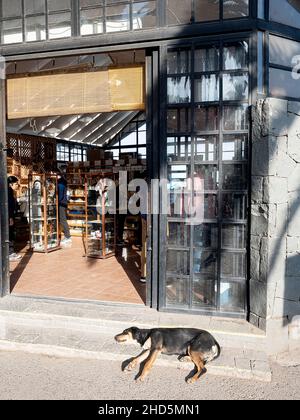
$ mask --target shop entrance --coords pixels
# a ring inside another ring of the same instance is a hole
[[[135,51],[13,63],[8,66],[8,118],[7,122],[8,176],[17,178],[20,185],[16,194],[18,202],[13,224],[13,252],[17,255],[10,260],[11,294],[135,304],[147,304],[147,281],[151,275],[146,269],[146,256],[147,218],[142,214],[134,215],[119,208],[119,173],[126,174],[128,183],[134,179],[148,180],[149,174],[147,160],[151,147],[147,133],[149,126],[145,103],[145,83],[144,79],[145,51]],[[107,191],[107,180],[115,182],[116,213],[107,213],[107,206],[111,197]],[[61,194],[65,194],[67,201],[64,205],[67,229],[62,222],[61,207]],[[63,102],[61,89],[66,89]],[[89,85],[93,79],[97,82],[93,85]],[[60,107],[61,113],[53,112]],[[95,90],[102,89],[95,96]],[[70,107],[75,111],[70,114]]]

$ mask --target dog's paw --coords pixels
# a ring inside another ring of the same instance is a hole
[[[179,361],[182,363],[188,363],[193,361],[191,359],[190,356],[184,356],[180,358],[179,357]]]
[[[125,369],[124,368],[124,372],[130,372],[136,368],[136,363],[131,363],[133,362],[129,363]]]
[[[135,382],[136,380],[136,383],[143,383],[145,381],[145,377],[141,376],[137,377],[139,378],[136,378]]]
[[[195,378],[190,378],[186,380],[187,384],[191,385],[196,383],[197,381],[197,379]]]

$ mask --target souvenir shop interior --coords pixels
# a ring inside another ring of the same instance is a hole
[[[27,61],[9,64],[7,70],[8,113],[7,120],[8,176],[15,176],[19,182],[19,189],[14,193],[18,204],[15,217],[13,248],[20,259],[10,263],[12,294],[83,300],[136,304],[146,304],[146,237],[147,227],[141,215],[133,215],[119,209],[119,172],[126,173],[128,184],[132,179],[147,179],[147,129],[145,108],[144,69],[145,55],[143,50],[118,53]],[[62,221],[61,208],[64,199],[67,233]],[[114,195],[108,193],[111,180],[115,183]],[[116,200],[113,212],[111,198]],[[127,201],[133,193],[128,192]]]

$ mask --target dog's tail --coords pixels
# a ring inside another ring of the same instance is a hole
[[[218,342],[216,340],[215,344],[216,350],[215,356],[213,360],[215,360],[219,358],[221,354],[221,348]]]
[[[221,348],[219,344],[215,340],[215,344],[212,347],[210,352],[207,354],[205,362],[208,363],[213,361],[219,358],[221,354]]]

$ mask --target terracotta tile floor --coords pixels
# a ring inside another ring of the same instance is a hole
[[[21,251],[23,257],[20,262],[11,264],[11,292],[17,294],[64,298],[93,300],[137,304],[146,304],[146,286],[140,283],[140,277],[139,264],[140,258],[137,252],[133,250],[129,251],[127,262],[122,258],[113,257],[106,260],[88,259],[84,258],[81,238],[73,238],[72,248],[59,250],[49,254],[32,253],[25,250]]]

